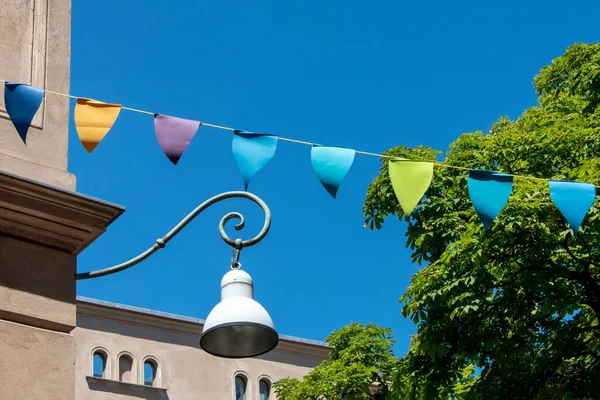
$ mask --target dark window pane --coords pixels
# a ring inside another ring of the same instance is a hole
[[[269,400],[270,398],[270,387],[267,381],[261,380],[259,383],[259,388],[260,400]]]
[[[236,400],[246,400],[246,383],[245,379],[239,376],[235,378],[235,380]]]
[[[144,384],[148,386],[154,386],[155,382],[156,374],[156,367],[154,363],[150,361],[146,361],[144,364]]]
[[[103,378],[104,376],[105,369],[106,365],[106,359],[104,355],[102,353],[96,352],[93,356],[93,375],[94,377]]]

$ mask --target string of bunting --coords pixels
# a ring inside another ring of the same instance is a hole
[[[311,146],[311,162],[313,170],[325,189],[334,199],[342,182],[352,166],[356,154],[390,158],[389,175],[395,194],[405,214],[410,214],[416,207],[431,184],[434,165],[468,171],[468,192],[474,207],[482,223],[488,228],[507,203],[512,191],[514,175],[485,170],[471,169],[449,165],[444,163],[412,160],[340,147],[324,146],[317,144],[268,134],[251,132],[131,108],[37,88],[24,84],[8,82],[0,79],[5,85],[4,95],[6,110],[20,137],[25,144],[29,127],[43,100],[46,93],[75,99],[74,122],[80,141],[86,150],[91,153],[114,125],[122,109],[146,114],[153,115],[155,132],[160,147],[171,162],[176,165],[202,125],[233,132],[232,152],[242,176],[246,191],[252,178],[274,157],[279,140],[302,144]],[[597,186],[589,183],[557,180],[548,180],[550,197],[576,234],[595,199]],[[541,178],[526,176],[519,176],[526,179],[547,180]]]

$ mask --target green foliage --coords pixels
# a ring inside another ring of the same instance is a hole
[[[535,79],[534,83],[542,104],[555,101],[559,97],[573,97],[586,101],[586,111],[593,111],[600,103],[600,44],[578,44],[569,47],[564,55],[554,60],[552,65],[542,68],[541,72]]]
[[[360,400],[365,399],[384,400],[396,398],[388,385],[394,373],[398,360],[393,354],[392,349],[394,343],[391,337],[391,330],[374,325],[363,325],[359,323],[353,323],[331,334],[325,341],[332,350],[328,361],[324,361],[300,381],[294,378],[287,378],[277,381],[273,386],[279,400],[330,400],[337,399]],[[373,384],[378,385],[379,389],[375,395],[371,396],[371,388]]]
[[[370,185],[364,205],[365,226],[377,230],[391,214],[408,221],[407,245],[412,251],[412,261],[427,266],[412,277],[410,286],[401,299],[402,314],[416,322],[418,330],[407,353],[398,364],[393,386],[399,398],[414,399],[456,398],[565,399],[600,398],[600,204],[598,196],[576,237],[551,200],[546,179],[565,179],[600,184],[600,44],[570,46],[565,55],[543,68],[535,80],[540,105],[527,110],[515,121],[503,117],[494,124],[489,134],[478,132],[464,134],[450,146],[444,162],[457,167],[486,169],[541,178],[537,180],[516,178],[511,199],[489,230],[484,229],[473,208],[467,192],[467,175],[465,170],[436,167],[432,184],[416,210],[409,217],[403,214],[393,193],[387,170],[387,159],[382,159],[381,173]],[[429,148],[400,146],[389,150],[384,154],[412,159],[434,160],[438,152]]]

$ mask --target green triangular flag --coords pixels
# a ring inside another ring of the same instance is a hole
[[[410,215],[420,201],[430,184],[433,176],[433,163],[429,162],[417,162],[394,160],[389,161],[389,174],[392,185],[397,198],[405,214]]]

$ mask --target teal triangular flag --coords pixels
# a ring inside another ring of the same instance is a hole
[[[566,219],[573,230],[576,234],[585,217],[595,200],[596,192],[594,185],[587,183],[582,183],[578,182],[549,180],[549,184],[550,194],[553,201],[559,210]]]
[[[273,158],[277,148],[278,137],[273,135],[248,132],[235,130],[232,142],[232,151],[235,159],[244,181],[246,191],[250,181],[257,172],[262,168]]]
[[[468,191],[473,205],[481,221],[487,229],[502,210],[506,204],[512,192],[513,175],[505,174],[491,171],[479,170],[469,170],[468,187]]]
[[[311,150],[311,163],[315,173],[325,188],[333,198],[335,198],[340,185],[352,166],[356,151],[345,148],[320,146],[314,145]]]

